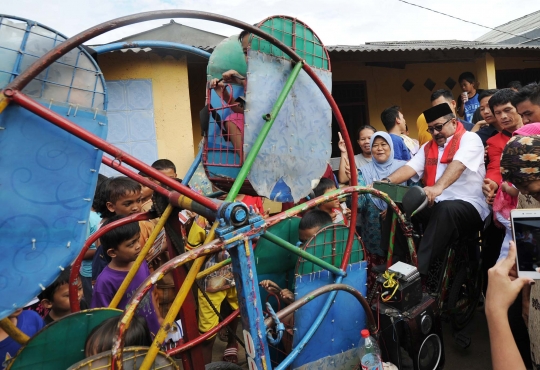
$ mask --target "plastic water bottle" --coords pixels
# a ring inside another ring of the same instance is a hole
[[[383,370],[381,359],[381,355],[380,350],[376,341],[370,334],[368,330],[366,329],[361,331],[361,339],[359,343],[359,358],[361,362],[361,366],[363,370]]]

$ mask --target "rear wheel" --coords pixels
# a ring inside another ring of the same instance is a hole
[[[482,273],[476,272],[469,280],[468,275],[468,268],[462,267],[455,276],[449,294],[447,309],[454,330],[461,330],[470,322],[474,315],[479,300],[482,287]]]

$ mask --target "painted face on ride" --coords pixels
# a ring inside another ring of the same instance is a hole
[[[456,130],[456,118],[449,118],[441,117],[436,120],[428,124],[428,131],[432,136],[438,146],[444,146],[448,138],[454,134]]]
[[[390,158],[391,152],[391,147],[385,139],[381,137],[377,137],[374,141],[371,149],[371,153],[373,157],[373,159],[379,163],[385,163]]]
[[[532,103],[529,99],[517,104],[516,109],[518,113],[522,118],[523,125],[524,124],[532,123],[536,122],[540,122],[540,106]]]
[[[512,132],[522,126],[522,122],[521,118],[517,112],[516,108],[509,102],[501,105],[497,105],[493,107],[494,112],[493,112],[496,119],[501,128],[507,131]]]
[[[364,154],[371,154],[370,143],[371,138],[374,133],[372,129],[367,128],[360,131],[359,136],[358,143],[361,149]]]
[[[141,191],[137,191],[135,192],[129,192],[120,197],[116,202],[107,202],[106,204],[109,211],[113,212],[118,215],[124,216],[128,216],[132,214],[139,213],[141,209],[141,202],[142,198]]]
[[[139,239],[140,237],[140,233],[137,233],[136,235],[129,239],[122,242],[118,245],[116,249],[108,249],[107,253],[111,258],[115,259],[115,262],[121,264],[126,264],[135,261],[140,252],[141,248]]]

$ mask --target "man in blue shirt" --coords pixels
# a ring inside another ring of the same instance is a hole
[[[411,154],[404,141],[400,135],[407,130],[405,120],[399,106],[392,106],[385,109],[381,114],[381,120],[393,142],[394,150],[394,159],[403,160],[407,161],[411,159]]]

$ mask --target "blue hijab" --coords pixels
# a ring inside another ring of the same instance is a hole
[[[394,149],[392,140],[389,134],[385,132],[379,131],[372,135],[370,142],[370,150],[372,148],[374,141],[377,137],[381,137],[387,142],[390,147],[391,152],[387,161],[379,164],[372,154],[372,161],[364,166],[361,167],[359,171],[363,177],[367,185],[385,178],[407,163],[406,161],[394,159]],[[373,202],[379,209],[383,211],[387,208],[387,204],[381,199],[370,195]],[[404,185],[407,183],[403,183],[400,185]]]

